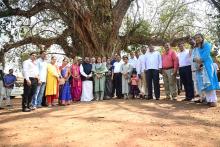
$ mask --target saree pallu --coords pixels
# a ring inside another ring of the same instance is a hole
[[[205,85],[204,89],[203,89],[205,92],[213,90],[215,90],[219,89],[219,85],[217,75],[216,69],[215,71],[214,66],[212,58],[210,54],[211,52],[212,47],[210,43],[206,42],[204,42],[201,48],[198,48],[199,54],[203,64],[204,64],[204,70],[205,68],[207,73],[204,78],[207,78],[208,79],[210,83],[209,85]]]
[[[201,59],[199,51],[199,48],[194,48],[192,52],[191,58],[192,62],[191,60],[192,66],[191,64],[192,69],[192,73],[193,71],[195,74],[195,80],[197,81],[193,81],[196,83],[194,88],[195,88],[199,95],[201,95],[204,90],[208,87],[210,86],[211,82],[208,76],[208,73],[206,67],[205,68],[204,64],[202,68],[199,67],[200,65],[192,60],[196,58],[197,58]]]

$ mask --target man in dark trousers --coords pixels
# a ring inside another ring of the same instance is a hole
[[[22,111],[25,112],[29,112],[34,109],[31,104],[33,95],[36,93],[38,82],[40,81],[39,78],[39,73],[36,61],[36,55],[35,53],[31,53],[29,59],[24,61],[23,64],[24,83],[24,93],[22,99]]]
[[[178,53],[179,63],[179,73],[182,84],[183,82],[185,93],[185,99],[183,100],[189,101],[193,99],[194,97],[194,89],[192,77],[191,62],[190,51],[189,49],[185,49],[183,41],[182,43],[181,41],[178,45],[180,52]]]
[[[112,95],[114,98],[115,90],[116,92],[117,99],[118,97],[119,99],[123,97],[122,94],[122,78],[121,69],[122,63],[120,55],[117,55],[116,61],[113,65],[113,69],[112,69],[113,71],[112,73],[113,87]]]
[[[146,78],[148,85],[147,84],[148,92],[148,99],[153,99],[152,87],[152,83],[153,81],[154,89],[154,93],[157,101],[160,97],[160,92],[159,77],[159,73],[162,67],[162,61],[161,56],[159,52],[154,50],[154,47],[151,45],[149,45],[149,53],[148,51],[145,55],[145,66],[147,74],[146,73]]]

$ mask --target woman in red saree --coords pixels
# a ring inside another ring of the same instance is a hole
[[[72,81],[71,88],[72,100],[75,101],[80,101],[80,99],[82,91],[82,83],[80,75],[79,61],[78,63],[77,57],[75,57],[73,63],[72,67],[71,65]]]

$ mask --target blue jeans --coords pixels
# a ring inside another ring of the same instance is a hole
[[[37,88],[36,92],[33,98],[32,104],[34,107],[41,106],[42,102],[42,100],[44,93],[46,85],[46,83],[44,82],[42,82],[41,85],[38,85]]]

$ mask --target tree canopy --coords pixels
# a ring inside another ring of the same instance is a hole
[[[145,44],[162,45],[164,41],[169,41],[173,44],[181,40],[187,40],[194,26],[194,22],[196,18],[195,13],[187,6],[197,2],[200,0],[161,0],[157,1],[129,0],[17,0],[13,1],[9,0],[3,0],[0,3],[0,15],[1,29],[0,33],[4,35],[9,39],[1,44],[3,44],[1,51],[3,54],[13,48],[18,48],[23,45],[32,44],[36,45],[42,49],[46,49],[55,44],[59,45],[70,58],[76,55],[109,55],[121,49],[126,49],[129,45],[140,44]],[[143,14],[140,11],[140,3],[143,2],[148,12]],[[142,18],[148,16],[146,20]],[[155,6],[151,4],[155,2]]]

